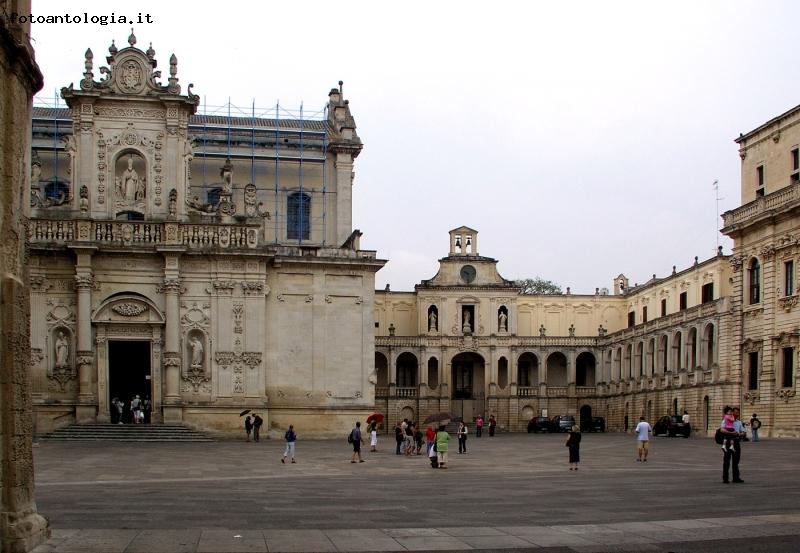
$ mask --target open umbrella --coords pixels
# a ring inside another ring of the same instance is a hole
[[[249,409],[248,409],[241,411],[239,417],[246,415],[250,413],[252,411]]]
[[[368,424],[372,424],[370,423],[375,422],[378,424],[382,423],[384,421],[385,417],[382,413],[376,412],[367,417],[366,422]]]
[[[449,412],[437,412],[430,415],[424,420],[424,424],[430,424],[428,423],[438,422],[449,421],[455,418],[453,414]]]

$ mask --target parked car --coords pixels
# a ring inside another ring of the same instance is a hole
[[[661,435],[665,435],[670,437],[674,437],[678,435],[688,438],[691,431],[690,425],[683,423],[682,416],[672,415],[662,416],[655,424],[653,430],[654,436]]]
[[[581,421],[581,432],[605,432],[605,421],[603,417],[594,417],[589,419],[585,419]]]
[[[549,432],[551,428],[551,421],[546,417],[541,416],[533,418],[529,421],[527,429],[528,433]]]
[[[575,417],[568,415],[563,415],[559,416],[552,417],[550,424],[551,423],[550,432],[568,432],[572,429],[570,428],[575,425]]]

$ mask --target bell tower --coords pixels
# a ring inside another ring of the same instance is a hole
[[[449,232],[450,241],[449,256],[478,256],[477,243],[477,231],[465,226],[457,228]]]

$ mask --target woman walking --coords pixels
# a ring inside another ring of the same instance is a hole
[[[378,441],[377,434],[377,422],[373,421],[370,427],[370,440],[371,452],[377,452],[377,445]]]
[[[581,435],[579,425],[573,425],[569,433],[569,437],[565,445],[569,450],[569,457],[570,471],[577,471],[580,460],[580,449]]]
[[[447,462],[448,442],[450,437],[444,425],[441,425],[436,435],[435,441],[439,468],[443,469],[447,469]]]
[[[467,454],[466,445],[467,436],[468,432],[467,427],[464,422],[460,422],[457,432],[458,445],[459,449],[458,454]]]

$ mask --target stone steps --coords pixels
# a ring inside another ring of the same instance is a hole
[[[215,441],[202,433],[193,430],[185,426],[176,424],[146,424],[137,425],[123,424],[73,424],[40,436],[39,441],[56,441],[60,442],[83,441],[155,442],[210,442]]]

